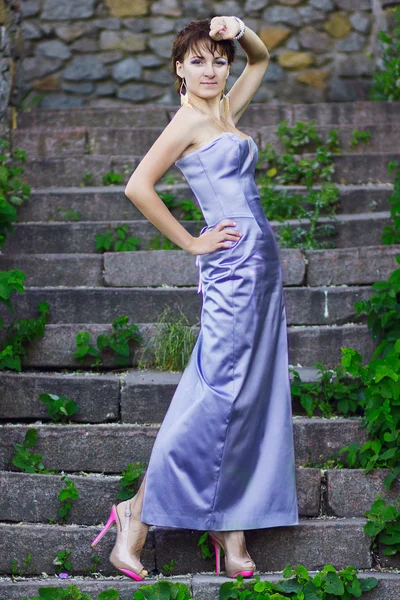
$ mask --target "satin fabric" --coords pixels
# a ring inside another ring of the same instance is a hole
[[[197,256],[201,291],[203,295],[200,331],[189,361],[181,377],[153,446],[147,470],[141,517],[142,522],[155,525],[205,530],[241,530],[298,524],[298,516],[285,306],[277,244],[271,226],[262,209],[254,175],[258,152],[256,141],[225,131],[197,150],[186,155],[175,163],[185,176],[198,201],[207,224],[201,234],[223,220],[233,218],[237,225],[228,228],[242,232],[242,237],[227,248]]]

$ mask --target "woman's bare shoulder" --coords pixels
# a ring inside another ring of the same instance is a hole
[[[182,105],[176,112],[173,118],[173,120],[180,125],[184,123],[189,125],[190,128],[194,126],[200,126],[204,125],[208,121],[208,117],[198,110],[194,108],[190,105]]]

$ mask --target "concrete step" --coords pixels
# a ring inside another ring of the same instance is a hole
[[[373,283],[379,279],[386,279],[397,266],[396,257],[399,251],[396,245],[382,245],[320,250],[280,249],[279,254],[284,286],[314,285],[352,285]],[[193,274],[192,263],[192,255],[178,251],[137,251],[133,253],[104,253],[103,277],[105,285],[122,287],[148,285],[195,285],[198,280],[198,271]],[[12,259],[18,264],[18,255]],[[22,256],[19,265],[25,261]],[[0,266],[2,261],[0,256]]]
[[[0,419],[12,422],[28,419],[40,419],[49,420],[47,408],[39,399],[40,394],[45,393],[65,396],[76,401],[79,406],[79,411],[72,416],[74,421],[90,423],[114,422],[119,419],[123,403],[121,398],[123,379],[122,375],[101,373],[95,374],[91,373],[29,372],[15,373],[2,371],[0,375],[0,387],[2,391],[0,409]],[[181,374],[165,373],[164,385],[159,385],[161,394],[165,395],[165,402],[169,402],[168,395],[168,376],[174,375],[175,389]],[[157,398],[153,398],[153,404],[158,408]],[[125,397],[129,397],[128,390],[123,389]],[[134,390],[130,387],[131,396]],[[153,387],[149,384],[148,388]]]
[[[97,186],[102,185],[104,175],[111,170],[120,173],[123,177],[122,183],[126,184],[141,160],[141,155],[135,155],[131,153],[126,155],[117,154],[70,156],[55,158],[29,159],[24,165],[24,182],[33,187],[84,186],[84,173],[92,173],[91,185]],[[390,161],[400,160],[400,154],[393,152],[389,153],[375,153],[367,154],[359,153],[343,154],[334,158],[335,172],[332,178],[333,182],[344,184],[364,184],[368,182],[380,183],[394,181],[394,175],[388,173],[387,166]],[[184,181],[183,173],[175,166],[171,165],[167,172],[176,176],[178,181]],[[261,158],[256,173],[256,178],[268,168],[267,162]],[[305,154],[304,156],[314,156]]]
[[[299,515],[303,517],[331,516],[340,517],[364,517],[374,501],[377,493],[381,493],[381,498],[392,504],[400,499],[400,481],[396,482],[389,491],[384,489],[384,478],[390,473],[390,469],[376,469],[368,474],[362,469],[329,469],[325,471],[315,468],[296,467],[296,485],[298,501]],[[60,475],[44,474],[36,474],[8,471],[0,471],[0,483],[4,492],[0,500],[0,509],[3,521],[14,522],[47,523],[51,518],[59,523],[58,510],[60,506],[58,495],[64,484]],[[66,475],[73,482],[79,494],[79,498],[74,501],[66,523],[71,524],[96,525],[102,523],[112,504],[120,502],[117,497],[121,489],[119,476],[91,475]],[[34,502],[32,502],[31,490],[35,490]],[[14,501],[18,496],[19,502]]]
[[[8,471],[0,471],[0,484],[5,491],[0,500],[1,521],[15,522],[48,523],[48,519],[53,518],[56,522],[60,521],[57,512],[60,506],[58,498],[59,491],[65,486],[59,475],[54,475],[19,473]],[[72,503],[72,507],[67,520],[68,524],[96,525],[103,522],[112,504],[120,502],[116,497],[121,489],[119,482],[120,477],[107,476],[99,475],[68,475],[69,479],[74,482],[80,497]],[[320,514],[321,476],[319,469],[303,468],[296,468],[296,481],[299,512],[299,516],[316,517]],[[35,498],[33,503],[31,491],[35,489]],[[358,500],[354,499],[353,504],[357,505]],[[20,498],[20,502],[15,502],[16,497]],[[383,482],[384,475],[382,473],[381,478]],[[92,502],[95,497],[97,502]],[[338,491],[343,495],[344,491]]]
[[[339,569],[351,564],[358,569],[367,569],[372,567],[372,556],[370,552],[370,537],[363,532],[366,518],[338,519],[302,519],[298,525],[246,531],[247,549],[261,572],[282,570],[288,563],[294,564],[301,563],[308,569],[319,569],[327,562]],[[105,575],[114,575],[119,572],[109,562],[108,558],[115,541],[115,532],[104,537],[96,548],[91,551],[90,544],[100,531],[100,527],[69,525],[24,524],[0,524],[0,530],[5,550],[0,553],[0,573],[9,575],[12,557],[21,565],[28,551],[32,557],[29,567],[29,574],[54,574],[56,568],[53,562],[57,552],[68,547],[71,551],[70,557],[75,575],[82,574],[90,568],[92,556],[99,555],[101,572]],[[180,574],[212,572],[215,567],[214,559],[202,559],[197,542],[200,536],[200,531],[174,528],[170,529],[157,527],[150,529],[142,552],[141,559],[148,572],[175,559],[174,574]]]
[[[0,255],[0,270],[23,269],[26,275],[25,286],[44,287],[135,287],[172,286],[193,286],[198,284],[198,269],[194,263],[193,256],[179,250],[154,250],[156,251],[113,252],[100,255],[88,254],[32,254]],[[397,245],[383,245],[321,250],[280,249],[279,254],[284,286],[360,285],[371,284],[378,280],[387,279],[393,270],[399,266],[396,260],[398,249]]]
[[[129,234],[139,238],[141,242],[141,250],[147,250],[149,242],[161,233],[149,220],[141,221],[115,221],[71,223],[17,223],[14,227],[15,235],[9,235],[4,250],[4,254],[35,254],[96,253],[96,248],[94,236],[107,230],[112,230],[119,225],[124,224],[129,227]],[[392,224],[389,211],[348,215],[340,215],[334,220],[328,217],[320,217],[318,224],[332,223],[338,234],[326,239],[338,248],[343,248],[381,245],[381,239],[384,227]],[[202,221],[181,221],[182,225],[194,236],[198,236],[201,228],[206,224]],[[299,220],[293,219],[285,222],[295,227],[301,226],[305,228],[309,227],[309,220],[303,219]],[[281,224],[273,221],[269,221],[275,236]]]
[[[112,589],[118,591],[118,597],[122,600],[131,600],[134,592],[144,585],[154,584],[161,580],[159,575],[155,578],[148,577],[143,581],[137,582],[119,577],[102,577],[99,573],[91,577],[73,576],[65,580],[52,576],[28,578],[16,577],[14,581],[10,578],[0,578],[0,595],[5,600],[19,600],[23,597],[29,597],[38,596],[38,589],[46,587],[66,588],[70,584],[74,585],[82,592],[86,593],[92,600],[97,600],[99,593]],[[207,574],[194,574],[187,577],[174,576],[161,578],[173,582],[185,583],[191,591],[191,597],[197,600],[219,600],[220,587],[224,582],[233,581],[223,575]],[[373,569],[363,571],[358,569],[357,578],[364,579],[373,577],[378,580],[378,585],[372,590],[368,592],[368,600],[397,600],[400,596],[400,573],[392,572],[384,572]],[[261,581],[281,582],[285,580],[282,573],[265,573],[258,572]],[[318,572],[309,570],[310,577],[314,577]]]
[[[42,454],[45,468],[78,473],[79,471],[109,474],[120,474],[129,462],[148,462],[160,425],[110,424],[34,424],[38,434],[38,440],[33,451]],[[357,441],[364,443],[367,438],[365,429],[361,425],[361,417],[343,418],[313,418],[294,416],[293,420],[296,466],[302,466],[311,461],[311,466],[331,458],[334,453],[346,445]],[[22,442],[26,432],[33,424],[9,424],[5,423],[0,429],[0,470],[18,471],[11,463],[15,451],[13,444]]]
[[[102,186],[98,187],[78,187],[33,189],[30,197],[18,210],[19,222],[34,221],[70,221],[74,218],[78,221],[135,220],[145,220],[144,216],[127,197],[124,192],[125,186]],[[337,213],[357,213],[381,211],[388,210],[389,206],[387,200],[392,195],[393,185],[389,183],[384,184],[346,185],[337,184],[340,194],[340,204]],[[154,187],[158,193],[166,192],[175,194],[177,203],[183,199],[191,199],[197,204],[193,193],[186,183],[181,183],[170,185],[158,184]],[[302,186],[276,186],[276,190],[282,190],[295,194],[306,193],[306,188]],[[172,214],[180,220],[180,208],[172,210]],[[319,189],[320,185],[314,188]]]
[[[251,103],[239,122],[241,127],[251,126],[258,128],[264,125],[275,125],[282,120],[288,120],[289,125],[293,126],[296,121],[307,121],[314,120],[321,125],[334,125],[349,124],[353,125],[380,124],[397,122],[400,115],[400,102],[386,102],[356,101],[345,103],[336,102],[328,103],[284,104]],[[176,105],[164,106],[149,104],[145,106],[134,106],[127,108],[87,108],[52,110],[35,109],[18,114],[17,124],[19,128],[46,127],[51,129],[53,125],[58,128],[63,127],[119,127],[124,126],[165,127],[180,107]]]
[[[84,107],[68,109],[44,109],[36,108],[28,111],[22,112],[17,115],[17,129],[26,128],[45,127],[50,130],[54,127],[59,128],[92,126],[93,127],[115,127],[123,125],[133,127],[137,126],[150,127],[165,127],[171,119],[170,114],[170,107],[153,104],[145,105],[138,105],[125,108],[86,108]],[[11,115],[9,111],[9,118]]]
[[[73,323],[110,323],[121,315],[128,315],[130,322],[158,323],[160,315],[168,304],[171,310],[171,317],[178,319],[182,310],[191,325],[199,323],[202,301],[202,295],[194,288],[183,287],[143,288],[32,288],[26,289],[24,294],[17,294],[13,300],[14,312],[10,312],[5,306],[0,305],[0,315],[8,325],[14,318],[36,317],[37,312],[36,307],[40,301],[48,302],[50,309],[48,320],[49,324]],[[354,306],[355,302],[369,299],[373,291],[370,286],[349,286],[306,287],[288,287],[284,289],[284,295],[288,325],[318,325],[356,323],[365,323],[368,315],[357,315]]]
[[[371,340],[371,335],[366,325],[351,323],[344,325],[306,326],[289,326],[287,331],[290,366],[313,367],[315,362],[322,362],[329,368],[335,368],[342,357],[341,347],[352,347],[360,353],[365,361],[370,361],[375,346]],[[23,368],[44,369],[71,369],[82,368],[81,362],[73,358],[73,354],[76,350],[76,337],[79,331],[86,331],[90,333],[92,341],[95,343],[98,334],[111,331],[111,324],[58,324],[45,326],[45,338],[34,340],[29,348],[27,357],[23,361]],[[145,344],[154,340],[157,325],[150,323],[136,323],[143,338]],[[104,351],[104,369],[116,369],[113,355]],[[142,346],[134,343],[131,367],[137,366]],[[87,368],[93,363],[93,359],[87,359],[82,365]],[[194,327],[193,331],[197,337],[199,329]]]
[[[25,129],[11,129],[12,140],[13,146],[25,149],[30,160],[37,158],[57,158],[70,156],[91,155],[122,154],[145,155],[149,149],[162,133],[164,127],[124,127],[74,127],[49,129],[45,127]],[[335,128],[338,133],[339,144],[342,152],[367,154],[383,152],[392,152],[396,146],[400,133],[400,129],[392,123],[362,126],[362,131],[368,130],[372,135],[368,143],[359,143],[356,148],[352,148],[350,144],[354,129],[354,125],[339,125]],[[284,149],[277,134],[277,125],[267,125],[258,129],[246,127],[242,129],[243,133],[248,136],[252,136],[260,150],[264,150],[266,144],[271,143],[278,153]],[[316,130],[322,140],[327,140],[331,127],[317,125]]]
[[[0,372],[0,388],[2,392],[0,408],[0,420],[11,422],[26,422],[39,419],[50,423],[47,408],[39,399],[40,394],[47,393],[65,396],[76,401],[80,410],[71,417],[71,422],[82,423],[120,422],[125,423],[162,423],[182,373],[146,369],[140,370],[131,370],[113,374],[97,373],[27,372]],[[304,383],[318,380],[318,369],[297,367],[297,371]],[[305,415],[305,412],[296,398],[292,398],[293,414]],[[289,372],[290,379],[294,377],[293,373]]]
[[[76,286],[99,287],[104,285],[103,276],[103,266],[104,260],[103,255],[75,253],[77,254],[26,254],[0,255],[0,271],[5,270],[19,269],[24,271],[27,276],[24,286]]]

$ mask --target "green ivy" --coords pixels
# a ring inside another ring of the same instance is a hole
[[[374,294],[367,300],[359,301],[354,304],[357,314],[368,313],[367,325],[371,332],[373,342],[379,344],[375,351],[374,356],[382,352],[384,356],[389,352],[400,336],[400,267],[392,272],[387,280],[377,281],[370,287],[379,293]],[[396,258],[396,262],[400,265],[400,254]]]
[[[79,409],[78,403],[62,395],[60,396],[47,393],[43,393],[39,395],[40,401],[47,405],[49,418],[54,422],[69,420],[69,417],[76,413]]]
[[[399,7],[394,7],[393,11],[397,20],[397,25],[391,34],[384,31],[380,31],[377,36],[382,43],[383,47],[383,69],[373,74],[370,94],[371,100],[382,101],[393,101],[400,100],[400,14]]]
[[[91,337],[89,332],[78,332],[76,339],[76,345],[77,349],[73,356],[83,362],[90,356],[94,356],[95,360],[90,366],[99,367],[103,362],[101,353],[105,350],[111,350],[114,354],[114,361],[117,366],[130,366],[130,359],[131,343],[141,343],[143,339],[136,324],[129,323],[129,316],[120,316],[113,321],[112,326],[112,333],[105,332],[98,335],[96,343],[97,347],[93,346],[91,342]]]
[[[146,464],[142,462],[138,462],[134,463],[129,463],[123,471],[119,482],[121,489],[117,495],[117,500],[124,501],[132,498],[132,496],[136,494],[137,490],[137,484],[138,480],[141,476],[146,466]]]
[[[308,209],[300,203],[297,207],[298,218],[301,223],[301,219],[308,221],[307,227],[302,226],[296,227],[287,223],[280,226],[276,234],[277,243],[280,248],[300,248],[304,250],[327,248],[336,247],[333,242],[323,238],[337,236],[337,231],[333,223],[320,223],[319,220],[322,211],[333,220],[337,220],[335,214],[335,208],[337,204],[339,196],[339,191],[337,187],[330,184],[324,184],[320,191],[314,190],[309,191],[306,200],[310,203],[312,208]]]
[[[111,171],[105,174],[102,179],[103,185],[116,185],[121,184],[123,179],[123,175],[119,173],[114,172],[114,170],[111,170]]]
[[[72,501],[76,501],[79,497],[79,494],[73,481],[68,479],[66,475],[62,475],[61,480],[65,483],[65,487],[61,489],[58,495],[58,500],[60,501],[61,505],[58,510],[58,514],[61,518],[62,524],[66,522],[69,514],[72,507]]]
[[[36,319],[31,318],[14,320],[9,326],[6,331],[6,336],[5,340],[0,348],[0,370],[5,369],[14,370],[20,372],[22,369],[22,360],[28,352],[29,344],[36,339],[44,337],[45,327],[49,311],[49,305],[45,302],[40,302],[37,307],[39,315]]]
[[[10,311],[13,311],[13,307],[10,298],[13,293],[17,292],[22,293],[25,291],[24,284],[26,277],[25,273],[19,270],[12,270],[8,271],[0,271],[0,302],[4,304]],[[0,317],[0,327],[4,327],[4,320]]]
[[[370,141],[372,134],[372,132],[367,130],[365,131],[353,130],[350,142],[350,148],[354,148],[358,147],[360,143],[366,143]]]
[[[9,142],[5,138],[0,138],[0,248],[4,246],[7,236],[7,232],[11,233],[15,232],[11,224],[17,220],[17,208],[26,200],[30,197],[31,189],[27,184],[23,183],[19,177],[24,173],[24,169],[14,165],[18,162],[26,163],[26,152],[18,148],[11,151]]]
[[[36,428],[29,428],[26,433],[22,444],[15,443],[13,446],[16,451],[11,464],[26,473],[55,473],[52,471],[45,469],[42,459],[42,455],[38,453],[33,453],[29,450],[36,445],[38,436]]]
[[[276,152],[271,143],[266,144],[265,148],[259,150],[258,169],[263,162],[267,161],[269,168],[265,175],[257,178],[257,185],[261,186],[273,182],[284,185],[297,183],[306,185],[309,189],[317,182],[330,182],[335,170],[333,157],[340,154],[338,131],[333,129],[328,132],[328,136],[325,141],[321,139],[316,130],[315,121],[304,122],[298,121],[292,128],[288,126],[288,121],[284,120],[278,124],[277,135],[284,149],[283,152]],[[304,156],[299,153],[306,149],[309,153],[313,152],[314,156]]]
[[[347,453],[347,459],[350,467],[356,467],[361,466],[367,473],[375,468],[390,468],[392,472],[385,478],[384,483],[385,488],[389,489],[393,482],[400,473],[400,413],[399,409],[400,403],[400,337],[383,358],[379,357],[375,351],[373,359],[367,365],[362,365],[362,357],[357,351],[351,348],[341,348],[342,356],[342,363],[351,374],[359,378],[363,382],[365,393],[365,413],[361,420],[361,426],[366,428],[369,439],[363,444],[355,442],[341,449],[338,454]]]
[[[327,564],[313,577],[303,565],[298,564],[295,568],[287,564],[283,571],[283,576],[286,580],[280,580],[276,583],[268,581],[261,581],[259,575],[249,581],[245,581],[242,575],[238,575],[236,580],[223,583],[220,587],[219,600],[262,600],[285,600],[289,598],[296,600],[330,600],[334,597],[349,600],[355,597],[360,597],[377,586],[378,582],[377,578],[358,578],[356,568],[351,565],[338,571],[331,565]]]
[[[318,369],[317,381],[306,383],[302,381],[298,372],[293,368],[289,369],[294,375],[291,385],[291,395],[298,398],[308,417],[313,417],[317,410],[323,418],[330,418],[337,414],[346,416],[359,414],[363,414],[363,410],[365,401],[365,395],[364,386],[359,381],[355,381],[350,378],[346,368],[342,364],[334,369],[326,369],[322,363],[316,362],[314,364]]]
[[[377,493],[375,501],[369,510],[366,514],[368,521],[364,527],[365,533],[377,539],[382,544],[386,546],[383,551],[385,556],[391,556],[400,551],[400,503],[396,506],[390,505],[386,502]]]
[[[388,202],[391,206],[390,213],[392,220],[392,224],[383,228],[383,232],[381,239],[382,244],[400,244],[400,164],[396,161],[392,161],[388,163],[388,173],[394,173],[394,181],[393,192],[391,196],[388,200]]]
[[[107,230],[100,234],[95,235],[96,250],[99,252],[118,252],[135,251],[140,245],[140,241],[137,237],[129,236],[129,228],[126,224],[115,227],[114,232]]]

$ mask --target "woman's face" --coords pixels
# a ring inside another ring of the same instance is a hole
[[[177,73],[180,77],[184,78],[187,88],[191,95],[195,95],[205,99],[220,96],[225,86],[226,80],[229,74],[229,65],[226,55],[222,55],[216,50],[214,55],[203,45],[198,48],[191,48],[185,57],[183,63],[177,62]]]

